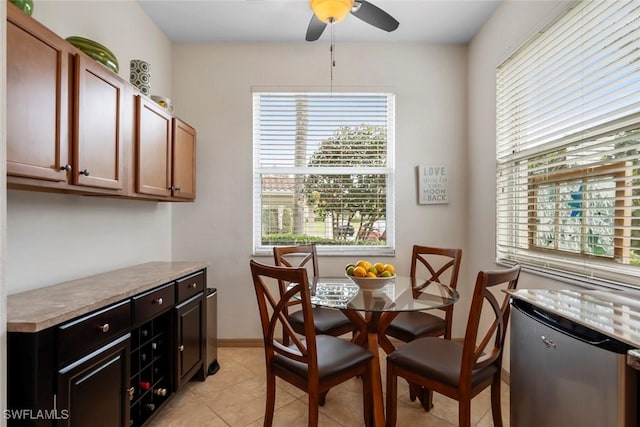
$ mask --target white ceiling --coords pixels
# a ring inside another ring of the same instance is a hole
[[[171,41],[179,43],[220,41],[225,42],[305,42],[306,30],[312,14],[308,0],[137,0],[141,7],[155,22]],[[498,6],[502,0],[369,0],[375,5],[384,10],[400,22],[399,28],[390,33],[378,29],[350,15],[335,25],[335,39],[339,42],[407,42],[465,44],[475,35]],[[330,41],[330,32],[328,28],[320,38],[320,42]]]

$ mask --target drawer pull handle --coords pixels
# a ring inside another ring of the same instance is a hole
[[[78,172],[79,175],[90,176],[89,170],[85,169]]]
[[[154,305],[155,304],[162,305],[163,303],[163,299],[161,298],[157,298],[159,299],[153,300]]]
[[[110,327],[111,326],[107,323],[106,323],[103,325],[98,326],[98,328],[101,332],[105,333],[109,331]]]
[[[555,349],[556,348],[556,344],[550,339],[546,338],[546,336],[541,336],[541,340],[542,340],[546,348],[551,348]]]
[[[184,351],[184,345],[180,345],[178,348],[179,351],[182,352]]]
[[[195,289],[197,287],[197,283],[193,283],[189,285],[189,288]]]

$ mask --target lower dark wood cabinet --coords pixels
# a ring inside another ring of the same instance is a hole
[[[206,325],[203,293],[199,293],[186,301],[176,306],[175,310],[176,314],[176,343],[177,347],[176,358],[176,377],[175,382],[178,389],[180,388],[197,373],[204,371],[204,355],[206,335],[205,329]]]
[[[35,332],[9,332],[7,340],[7,411],[3,414],[9,426],[84,427],[140,427],[146,425],[158,413],[158,409],[174,396],[181,387],[195,376],[205,380],[206,313],[205,296],[206,270],[198,270],[188,275],[179,275],[176,279],[80,316]]]
[[[83,426],[107,427],[118,426],[125,427],[129,426],[129,394],[127,390],[129,381],[129,339],[131,335],[127,334],[82,359],[77,361],[58,371],[56,405],[59,409],[56,414],[56,426],[85,427]]]

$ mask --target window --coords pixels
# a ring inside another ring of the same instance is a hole
[[[518,262],[532,271],[546,272],[575,281],[605,284],[610,283],[640,286],[640,3],[633,1],[574,2],[567,12],[546,28],[499,66],[497,72],[497,182],[496,249],[498,261]]]
[[[390,94],[366,93],[298,93],[254,92],[254,253],[268,253],[273,246],[316,243],[319,253],[349,254],[392,254],[394,238],[393,191],[394,168],[393,155],[394,96]]]

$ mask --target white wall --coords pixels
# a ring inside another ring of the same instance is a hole
[[[179,115],[184,117],[198,130],[197,155],[197,201],[193,204],[175,205],[173,219],[173,257],[177,259],[195,259],[209,262],[209,285],[219,288],[219,337],[224,338],[261,338],[254,291],[249,272],[249,261],[252,255],[252,87],[329,87],[329,46],[325,43],[293,43],[289,44],[221,44],[173,46],[173,92]],[[334,87],[383,87],[396,93],[396,245],[396,257],[385,260],[395,263],[400,274],[408,274],[411,248],[414,243],[462,247],[465,241],[466,196],[466,47],[452,46],[346,44],[337,41]],[[449,205],[417,205],[415,168],[420,163],[441,163],[449,166]],[[322,274],[343,274],[344,265],[352,258],[336,257],[319,257]],[[261,257],[259,261],[272,264],[272,257]]]
[[[152,260],[171,260],[171,206],[167,203],[100,198],[9,190],[7,198],[7,255],[5,261],[5,290],[10,294],[84,276]],[[171,44],[135,1],[43,1],[34,2],[33,17],[64,38],[75,34],[98,41],[110,49],[118,57],[120,68],[119,75],[128,82],[128,65],[130,59],[141,58],[151,63],[151,92],[171,96]]]
[[[495,181],[496,107],[496,67],[512,53],[539,30],[565,9],[568,3],[564,1],[506,1],[497,10],[470,44],[468,52],[468,158],[468,206],[467,227],[468,231],[465,261],[467,265],[467,274],[473,274],[483,268],[495,268],[495,200],[496,188]],[[517,287],[522,288],[572,288],[565,283],[543,278],[539,276],[522,273]],[[509,371],[510,342],[507,336],[503,367]]]

